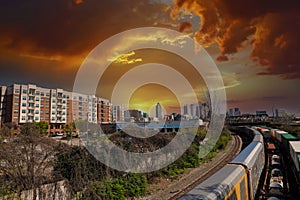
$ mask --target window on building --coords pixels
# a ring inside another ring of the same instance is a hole
[[[52,106],[52,109],[56,109],[56,106]]]
[[[35,117],[35,121],[38,121],[39,119],[39,117]]]
[[[18,109],[17,111],[15,108],[14,113],[18,113]]]
[[[26,112],[26,110],[24,109],[22,109],[22,113],[25,114]]]
[[[37,110],[36,109],[35,114],[39,114],[39,111]]]
[[[14,102],[14,106],[18,106],[20,104],[18,102]]]
[[[73,100],[76,100],[77,99],[75,95],[73,98]]]
[[[17,94],[21,92],[20,91],[19,89],[15,89],[15,93]]]
[[[41,96],[44,96],[44,92],[41,92]]]
[[[50,95],[50,93],[46,93],[46,96],[49,97]]]
[[[27,94],[27,90],[23,90],[23,94]]]
[[[14,96],[15,99],[19,99],[19,96]]]
[[[39,97],[36,97],[36,101],[39,101]]]
[[[24,116],[21,117],[22,120],[26,120],[26,117]]]
[[[41,102],[44,102],[44,98],[41,98]]]
[[[36,91],[36,95],[40,95],[40,92],[38,91]]]
[[[18,120],[18,117],[14,116],[13,118],[14,120]]]
[[[38,108],[39,108],[39,104],[36,104],[35,107]]]
[[[42,117],[39,119],[42,121],[45,119]]]
[[[40,114],[44,114],[44,111],[40,111]]]
[[[44,112],[47,114],[49,114],[49,111]]]
[[[49,117],[47,117],[44,119],[48,121],[49,119]]]
[[[26,100],[26,96],[22,96],[22,100]]]
[[[46,98],[46,102],[49,102],[49,100],[50,99]]]
[[[48,108],[49,108],[49,105],[47,103],[45,107]]]
[[[44,108],[44,105],[42,103],[40,107],[43,108]]]

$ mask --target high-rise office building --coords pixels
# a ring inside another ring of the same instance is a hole
[[[157,103],[155,109],[156,113],[155,111],[155,116],[156,118],[161,119],[163,118],[162,108],[160,104],[161,103]]]
[[[113,114],[113,122],[125,121],[124,120],[124,112],[125,110],[123,105],[114,105],[112,106]]]

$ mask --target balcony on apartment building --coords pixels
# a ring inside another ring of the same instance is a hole
[[[63,94],[62,93],[58,93],[57,96],[58,99],[62,99],[63,98]]]
[[[30,110],[36,109],[35,108],[34,103],[29,103],[28,108]]]
[[[58,110],[56,111],[62,111],[63,107],[60,105],[58,105],[56,109]]]
[[[28,116],[27,122],[33,122],[34,118],[33,116]]]
[[[35,98],[33,97],[29,97],[28,100],[29,103],[34,103],[35,102]]]
[[[31,96],[35,96],[35,89],[29,89],[28,95]]]

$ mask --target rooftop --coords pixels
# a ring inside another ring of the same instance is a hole
[[[292,148],[293,148],[295,152],[300,152],[300,141],[290,141],[290,144]]]

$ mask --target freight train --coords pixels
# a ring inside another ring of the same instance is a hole
[[[198,199],[205,200],[217,200],[221,199],[230,200],[253,200],[255,197],[258,188],[260,177],[264,168],[265,162],[264,139],[260,132],[254,129],[247,127],[236,127],[235,131],[241,133],[246,134],[252,138],[250,144],[245,147],[232,161],[227,164],[214,174],[188,192],[178,199],[181,200],[194,200]]]
[[[300,142],[298,138],[293,135],[286,132],[278,129],[274,129],[267,127],[256,127],[256,129],[260,131],[263,135],[268,144],[274,144],[275,148],[275,153],[280,154],[281,152],[282,157],[284,157],[286,161],[286,167],[287,165],[289,169],[292,169],[294,176],[296,180],[294,181],[293,179],[292,183],[290,183],[286,184],[292,186],[293,188],[299,192],[293,192],[299,194],[300,188]],[[271,167],[275,165],[274,156],[275,155],[272,156]],[[287,188],[283,187],[281,187],[283,191],[287,191]],[[279,184],[277,188],[281,188]],[[280,165],[278,168],[279,168],[280,171]],[[297,188],[298,185],[298,189]]]

